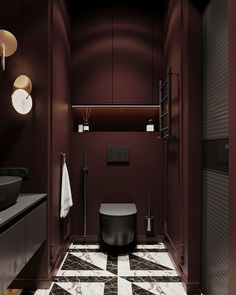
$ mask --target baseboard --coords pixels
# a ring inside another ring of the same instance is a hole
[[[172,261],[176,267],[178,274],[181,278],[181,280],[183,283],[183,285],[187,294],[192,295],[197,295],[201,294],[200,290],[200,286],[199,282],[189,282],[187,278],[183,272],[182,269],[181,265],[179,263],[179,254],[170,236],[166,231],[164,235],[167,248],[171,255]]]
[[[171,254],[175,264],[182,272],[181,268],[181,265],[179,263],[179,254],[177,249],[169,234],[167,233],[169,232],[165,232],[164,234],[166,245],[168,249],[168,250]]]
[[[53,278],[55,274],[58,270],[63,260],[65,252],[66,252],[70,244],[70,240],[69,240],[63,245],[62,245],[57,253],[57,258],[56,256],[55,262],[51,271],[48,276],[49,277],[39,278],[18,278],[14,280],[10,286],[11,288],[18,289],[28,289],[32,290],[41,289],[48,289],[50,286],[53,280]]]
[[[100,243],[101,239],[101,236],[99,235],[88,235],[84,238],[83,236],[79,235],[72,235],[71,237],[71,241],[75,243]],[[137,242],[140,243],[156,243],[161,242],[164,240],[164,236],[160,235],[150,236],[142,235],[138,235],[136,238]]]
[[[85,237],[84,237],[81,235],[72,235],[71,238],[71,242],[84,244],[85,243],[98,243],[102,240],[101,239],[99,235],[88,235]]]
[[[138,235],[137,238],[137,242],[140,243],[148,243],[146,244],[152,243],[156,243],[163,242],[164,238],[163,235],[148,236],[146,235]]]

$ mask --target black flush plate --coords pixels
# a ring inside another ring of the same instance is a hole
[[[125,146],[111,146],[107,148],[107,163],[111,165],[128,165],[129,163],[129,147]]]

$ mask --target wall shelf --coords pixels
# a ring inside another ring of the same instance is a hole
[[[139,105],[129,104],[96,104],[92,105],[94,104],[89,104],[87,105],[72,105],[72,108],[89,109],[115,109],[119,108],[126,109],[158,109],[161,107],[158,105],[150,105],[144,104],[146,105],[137,104]]]
[[[121,131],[128,132],[145,132],[147,123],[151,119],[153,120],[155,127],[155,131],[158,131],[159,125],[159,105],[72,105],[73,130],[78,133],[78,125],[83,123],[86,116],[89,112],[89,123],[90,131],[95,132],[117,132]]]

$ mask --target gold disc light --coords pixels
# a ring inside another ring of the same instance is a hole
[[[32,98],[30,94],[32,90],[32,83],[29,77],[25,75],[22,75],[18,76],[13,85],[13,87],[12,102],[13,106],[16,111],[21,114],[26,114],[30,112],[32,108],[33,105]]]
[[[11,32],[4,30],[0,30],[0,48],[1,62],[3,71],[5,71],[5,57],[7,57],[13,55],[17,49],[17,41],[15,37]]]

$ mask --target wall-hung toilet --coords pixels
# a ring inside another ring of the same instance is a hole
[[[99,216],[100,214],[100,226],[102,238],[104,243],[110,246],[126,246],[132,243],[134,240],[136,229],[137,212],[136,205],[132,203],[103,203],[100,207]]]

